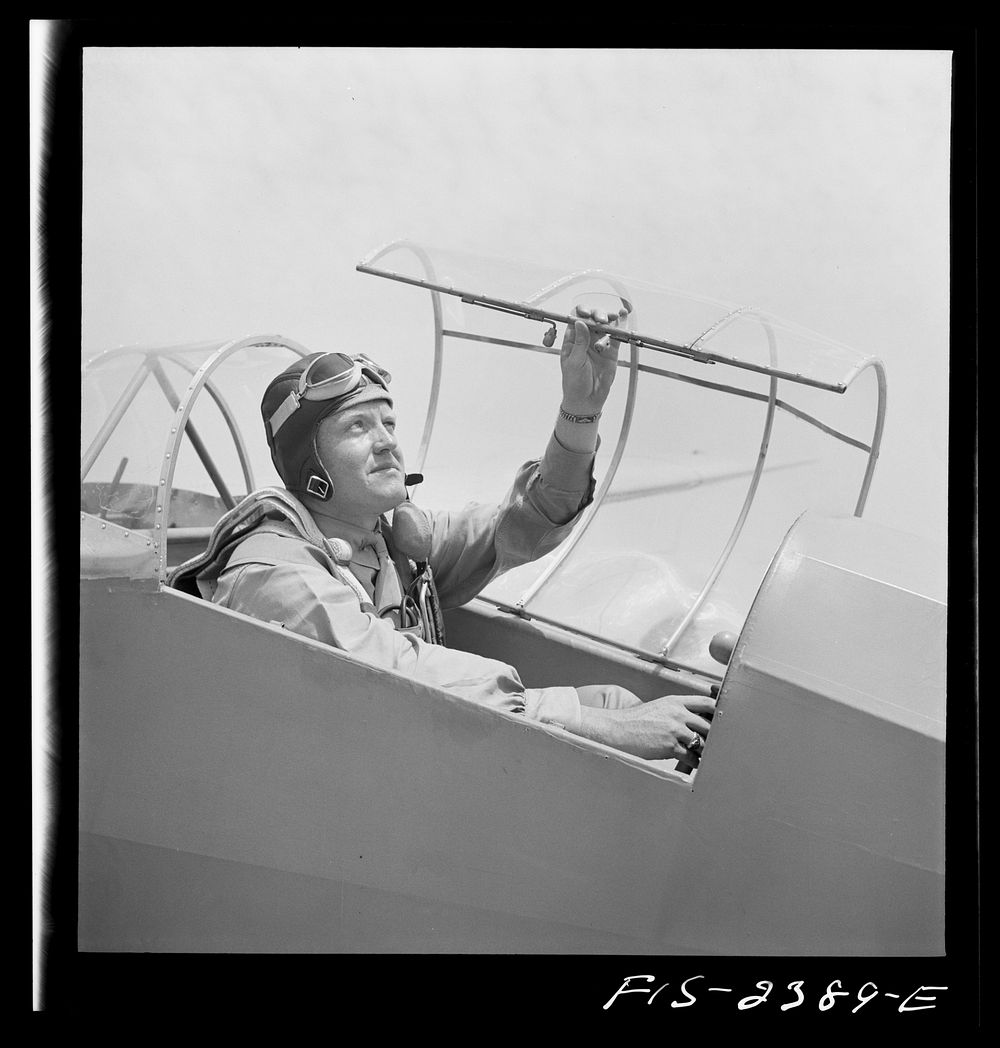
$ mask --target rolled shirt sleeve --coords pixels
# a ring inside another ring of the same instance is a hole
[[[392,624],[363,609],[352,589],[329,574],[319,563],[296,562],[276,564],[243,562],[220,574],[214,602],[343,650],[369,664],[396,671],[418,681],[458,694],[473,701],[547,723],[570,726],[580,720],[580,705],[575,687],[525,689],[515,669],[499,661],[432,643],[394,629]]]
[[[521,466],[509,491],[500,505],[473,504],[456,512],[428,512],[432,532],[430,562],[443,608],[460,606],[473,598],[497,575],[547,554],[567,538],[583,510],[592,502],[595,483],[593,472],[594,454],[567,450],[553,433],[542,459],[530,461]]]

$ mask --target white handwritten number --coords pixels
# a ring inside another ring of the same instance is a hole
[[[773,983],[766,981],[762,981],[755,984],[758,989],[764,990],[763,995],[751,995],[744,998],[739,1001],[738,1006],[738,1010],[746,1010],[762,1003],[766,1000],[773,987]]]
[[[877,985],[869,981],[864,984],[858,992],[858,999],[860,1003],[851,1011],[853,1015],[862,1008],[865,1004],[878,995]],[[872,987],[872,992],[866,996],[863,996],[865,990],[868,986]]]
[[[827,991],[821,999],[819,1003],[819,1010],[824,1011],[828,1010],[835,1004],[835,998],[839,996],[849,996],[848,991],[841,990],[837,991],[833,991],[833,986],[842,986],[841,980],[835,980],[828,985]]]
[[[804,995],[801,988],[803,984],[803,980],[797,980],[788,984],[788,990],[794,989],[797,995],[797,999],[791,1002],[786,1003],[781,1006],[780,1010],[784,1011],[800,1006],[804,999]]]

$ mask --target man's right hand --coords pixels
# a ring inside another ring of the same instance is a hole
[[[581,723],[576,730],[580,735],[646,759],[678,759],[691,766],[698,766],[702,746],[696,743],[694,751],[690,747],[696,735],[702,741],[707,735],[715,709],[715,701],[707,696],[678,695],[659,698],[624,709],[608,710],[581,706]]]

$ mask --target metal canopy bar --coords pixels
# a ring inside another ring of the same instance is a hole
[[[228,509],[233,509],[236,503],[207,448],[196,429],[192,420],[187,418],[183,427],[189,439],[204,467]],[[154,359],[150,368],[172,408],[176,414],[180,405],[180,400],[159,361]]]
[[[176,352],[180,352],[196,354],[209,353],[226,342],[219,339],[197,343],[173,344],[168,346],[135,344],[117,347],[100,352],[87,359],[84,364],[86,370],[102,365],[108,361],[124,356],[135,355],[146,357],[165,355]]]
[[[744,305],[736,308],[715,322],[692,341],[691,346],[693,348],[698,345],[710,336],[718,332],[728,326],[739,316],[751,311],[751,306]]]
[[[767,403],[769,399],[768,394],[751,391],[654,367],[650,365],[637,364],[638,371],[657,375],[697,386]],[[870,453],[872,449],[869,445],[837,430],[804,411],[780,399],[776,399],[776,407],[819,429],[825,433],[866,453]],[[560,351],[556,348],[509,340],[449,329],[444,329],[441,335],[459,339],[480,342],[552,355],[558,355]],[[620,360],[616,363],[619,368],[630,368],[629,361]]]
[[[639,370],[706,388],[768,403],[770,399],[769,395],[709,381],[641,364]],[[831,436],[867,453],[871,451],[870,446],[837,430],[804,411],[780,399],[776,399],[774,405]]]
[[[863,514],[880,449],[884,425],[886,406],[887,386],[885,370],[883,362],[878,359],[870,360],[864,367],[858,369],[858,374],[869,366],[875,371],[877,383],[878,401],[875,425],[869,459],[854,515],[860,518]]]
[[[236,446],[245,482],[245,492],[249,493],[255,489],[252,468],[244,441],[236,419],[231,409],[214,382],[208,380],[205,384],[205,388],[221,412]],[[186,362],[175,357],[169,357],[175,364],[189,373],[192,377],[196,375],[196,369]],[[176,405],[171,406],[176,412]]]
[[[722,676],[678,661],[659,654],[625,644],[571,625],[561,621],[507,604],[484,595],[478,595],[474,599],[490,605],[510,614],[529,621],[534,620],[630,654],[644,661],[663,666],[668,669],[692,675],[718,683],[724,680]],[[712,687],[703,681],[691,681],[692,685],[700,685],[699,694],[712,695]]]
[[[806,376],[731,358],[631,332],[609,325],[590,324],[593,329],[623,342],[661,352],[677,355],[703,363],[727,365],[842,394],[846,388],[845,384],[825,382]],[[521,316],[531,320],[573,323],[576,318],[540,307],[536,307],[450,287],[372,267],[361,263],[356,266],[357,271],[394,280],[460,298],[463,303],[482,306]]]

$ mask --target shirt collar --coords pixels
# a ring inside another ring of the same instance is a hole
[[[326,538],[340,538],[345,540],[351,545],[353,552],[352,560],[377,568],[378,561],[375,549],[377,538],[381,535],[379,526],[373,531],[339,519],[330,514],[314,512],[314,518],[322,518],[316,521]]]

